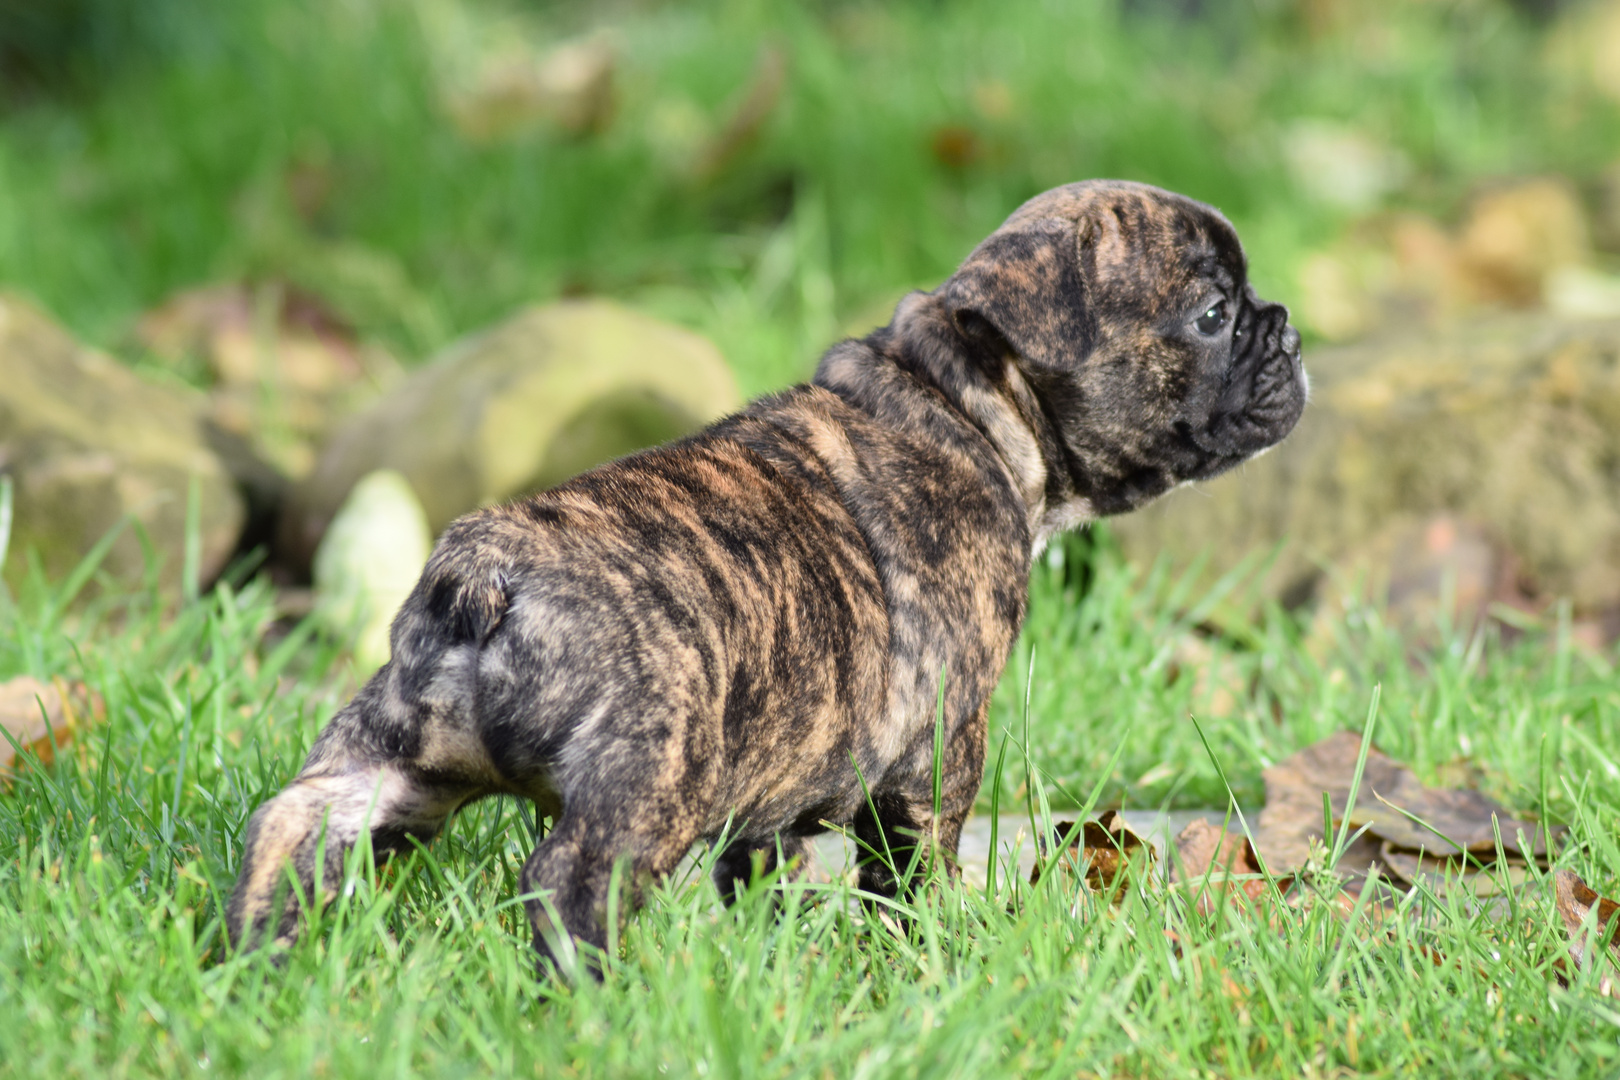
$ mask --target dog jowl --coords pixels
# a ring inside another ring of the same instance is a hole
[[[606,464],[541,494],[469,515],[450,525],[392,628],[392,658],[324,728],[292,784],[253,814],[227,925],[244,947],[293,937],[318,876],[329,891],[362,828],[381,852],[433,837],[460,806],[498,792],[529,799],[553,825],[525,863],[520,880],[542,957],[582,942],[602,948],[614,865],[622,865],[630,903],[699,841],[728,843],[717,859],[716,882],[728,900],[756,869],[799,854],[826,822],[844,824],[904,866],[914,843],[949,865],[983,775],[987,703],[1025,614],[1030,558],[1057,531],[1137,507],[1179,483],[1210,477],[1283,439],[1301,415],[1307,393],[1298,340],[1284,308],[1254,295],[1234,229],[1211,207],[1141,184],[1090,181],[1051,190],[1021,207],[935,291],[907,296],[886,328],[831,348],[811,382],[765,398],[690,438]],[[937,818],[933,787],[934,717],[942,693],[945,755]],[[902,885],[881,861],[862,867],[862,887],[889,895]]]

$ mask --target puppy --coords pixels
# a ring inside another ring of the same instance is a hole
[[[950,866],[984,771],[988,701],[1025,615],[1030,560],[1055,532],[1139,506],[1180,483],[1212,477],[1284,438],[1307,400],[1299,337],[1282,306],[1255,296],[1234,228],[1212,207],[1141,184],[1095,180],[1054,189],[1025,203],[937,290],[905,297],[888,326],[830,349],[811,383],[765,398],[690,438],[606,464],[543,493],[465,516],[449,526],[392,627],[392,658],[324,728],[294,782],[253,814],[226,923],[238,946],[291,940],[318,873],[327,896],[361,828],[384,853],[433,837],[460,806],[498,792],[527,798],[553,823],[520,874],[537,950],[546,957],[574,941],[602,948],[613,869],[622,859],[632,902],[699,842],[728,837],[714,876],[728,902],[755,870],[800,853],[827,822],[852,825],[858,838],[905,867],[918,844]],[[886,861],[870,860],[859,871],[862,888],[891,896],[902,886]],[[943,700],[943,774],[937,813],[933,782],[936,703]]]

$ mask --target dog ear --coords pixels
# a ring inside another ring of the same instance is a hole
[[[965,339],[983,341],[987,325],[1028,363],[1047,368],[1074,368],[1090,351],[1094,335],[1081,259],[1085,230],[1074,221],[1060,218],[1043,218],[997,232],[981,243],[937,292]]]

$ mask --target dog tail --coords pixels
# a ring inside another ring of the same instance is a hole
[[[444,651],[463,646],[482,646],[500,625],[509,607],[509,587],[514,571],[509,538],[499,535],[506,523],[481,514],[453,522],[439,542],[410,598],[405,602],[391,629],[391,647],[396,666],[410,669],[423,661],[431,662]]]
[[[312,748],[308,767],[320,765],[325,755],[342,747],[362,747],[381,760],[413,755],[426,724],[447,723],[457,727],[470,721],[475,696],[478,654],[506,617],[515,572],[509,548],[483,513],[452,522],[390,626],[391,658],[335,717]]]

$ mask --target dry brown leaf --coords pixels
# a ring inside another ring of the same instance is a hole
[[[1143,870],[1152,864],[1154,850],[1131,830],[1118,812],[1110,811],[1100,820],[1088,821],[1077,831],[1074,822],[1055,823],[1053,828],[1055,844],[1073,833],[1064,862],[1082,878],[1091,890],[1107,894],[1111,903],[1119,903],[1123,898],[1133,865]],[[1031,871],[1031,885],[1040,881],[1040,862]]]
[[[1217,900],[1235,892],[1251,904],[1261,900],[1269,887],[1262,877],[1258,860],[1246,837],[1241,834],[1226,831],[1205,819],[1197,819],[1190,823],[1175,839],[1177,859],[1172,869],[1172,880],[1195,890],[1198,910],[1205,915],[1215,910]],[[1279,882],[1279,887],[1287,887],[1285,882]]]
[[[1606,946],[1612,960],[1620,965],[1620,904],[1595,892],[1577,875],[1571,871],[1561,869],[1554,872],[1553,878],[1556,908],[1570,938],[1570,954],[1577,966],[1585,970],[1592,965],[1593,959],[1587,952],[1589,934],[1596,934],[1589,940],[1600,949]]]
[[[0,726],[9,738],[0,736],[0,782],[8,781],[16,774],[17,745],[46,764],[54,760],[56,753],[69,747],[81,726],[104,714],[104,705],[80,683],[68,684],[59,679],[47,684],[28,676],[20,676],[0,684]]]
[[[1443,614],[1464,626],[1477,624],[1495,603],[1529,614],[1539,609],[1535,597],[1526,591],[1523,562],[1486,522],[1444,512],[1422,517],[1397,517],[1368,542],[1370,561],[1384,562],[1388,572],[1386,617],[1410,633],[1425,635]]]
[[[1508,855],[1545,858],[1547,836],[1539,825],[1510,817],[1500,805],[1479,792],[1463,789],[1434,789],[1423,786],[1413,774],[1374,748],[1369,751],[1355,810],[1349,815],[1352,829],[1370,825],[1361,845],[1351,845],[1339,867],[1355,877],[1381,856],[1382,842],[1404,849],[1422,850],[1437,856],[1456,856],[1465,851],[1482,856],[1494,856],[1497,828]],[[1270,871],[1280,874],[1297,871],[1309,862],[1313,840],[1324,844],[1322,794],[1329,795],[1334,827],[1343,822],[1360,747],[1359,736],[1342,730],[1264,771],[1267,804],[1259,816],[1255,842]],[[1428,822],[1432,830],[1414,822],[1407,813]]]
[[[972,128],[962,124],[949,124],[937,128],[930,134],[929,147],[934,160],[951,171],[961,171],[979,162],[985,154],[983,140]]]
[[[1172,880],[1196,880],[1212,870],[1245,873],[1259,872],[1249,845],[1244,835],[1225,830],[1206,819],[1200,818],[1189,823],[1174,840],[1179,861],[1172,871]]]
[[[1432,789],[1421,786],[1411,774],[1405,774],[1393,795],[1376,790],[1365,804],[1360,799],[1350,819],[1353,827],[1370,824],[1370,832],[1398,848],[1417,849],[1436,855],[1461,855],[1464,851],[1492,862],[1496,854],[1496,829],[1500,829],[1503,852],[1509,856],[1546,858],[1547,838],[1539,824],[1509,817],[1502,807],[1480,792],[1463,789]]]
[[[209,420],[222,431],[247,440],[263,458],[288,475],[299,476],[313,466],[314,448],[338,417],[353,409],[396,364],[382,350],[362,343],[353,329],[326,303],[311,293],[279,282],[210,285],[181,291],[141,317],[134,334],[139,343],[170,364],[191,358],[206,364],[211,378]]]
[[[1518,891],[1532,880],[1528,865],[1517,859],[1493,862],[1489,869],[1481,869],[1478,858],[1445,857],[1399,849],[1387,843],[1382,846],[1380,860],[1388,870],[1410,885],[1422,884],[1428,891],[1442,898],[1460,889],[1467,895],[1480,899],[1494,898]]]
[[[549,125],[576,137],[597,134],[608,128],[616,110],[617,48],[611,36],[600,33],[560,44],[541,55],[516,42],[483,58],[471,80],[445,94],[445,108],[460,134],[471,143],[484,144],[514,138]]]
[[[328,393],[363,377],[366,369],[353,331],[320,300],[299,290],[273,285],[258,288],[240,283],[198,287],[178,292],[140,318],[135,333],[140,343],[165,360],[174,361],[195,353],[208,362],[212,376],[220,386],[258,388],[265,379],[273,380],[282,393]]]
[[[1273,873],[1293,873],[1305,867],[1311,860],[1313,840],[1318,844],[1328,841],[1323,835],[1322,793],[1327,791],[1332,801],[1335,818],[1344,812],[1359,747],[1359,738],[1348,732],[1338,732],[1263,771],[1267,804],[1258,816],[1254,843]],[[1370,753],[1364,777],[1364,787],[1380,781],[1390,784],[1393,766],[1382,754]]]

